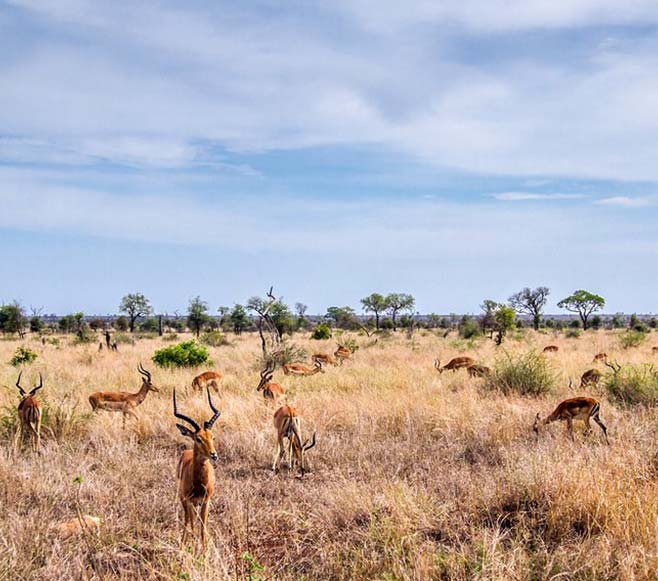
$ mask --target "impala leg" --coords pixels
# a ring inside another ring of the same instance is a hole
[[[587,417],[584,419],[585,427],[585,434],[587,437],[590,433],[592,429],[591,426],[589,419],[591,418]]]
[[[194,537],[194,516],[193,509],[190,503],[186,501],[181,501],[182,503],[184,514],[184,525],[183,532],[181,540],[181,546],[184,546],[187,540],[188,534],[188,530],[191,529],[192,534]]]
[[[593,416],[594,421],[599,425],[599,426],[603,432],[607,444],[609,444],[609,442],[607,434],[607,429],[605,425],[604,425],[599,416],[598,413]]]
[[[200,514],[201,538],[202,553],[205,553],[207,545],[207,523],[209,508],[209,502],[208,500],[202,503]]]
[[[567,430],[572,441],[575,441],[574,437],[573,428],[573,421],[571,418],[567,418],[566,423],[567,421]]]
[[[276,474],[278,465],[283,457],[284,451],[283,438],[278,436],[277,441],[277,445],[274,456],[273,461],[273,470]]]

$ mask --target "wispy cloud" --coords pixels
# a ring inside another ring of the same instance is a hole
[[[639,197],[619,196],[614,196],[610,197],[604,198],[595,201],[594,203],[598,205],[623,207],[630,208],[642,208],[652,206],[658,204],[658,199],[654,196]]]
[[[491,197],[501,201],[523,201],[546,200],[552,200],[556,201],[563,200],[572,200],[581,199],[587,196],[580,194],[556,193],[543,193],[521,192],[506,192],[502,193],[491,194]]]

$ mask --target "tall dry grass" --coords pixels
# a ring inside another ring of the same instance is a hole
[[[41,398],[48,411],[40,456],[14,446],[15,369],[6,364],[20,342],[0,340],[0,406],[0,578],[47,579],[77,578],[230,579],[446,579],[655,578],[658,567],[658,500],[657,415],[651,407],[622,408],[610,403],[601,389],[568,389],[568,380],[591,368],[593,355],[603,350],[622,363],[640,363],[652,359],[650,342],[634,350],[621,350],[616,333],[588,333],[575,340],[529,332],[501,347],[518,355],[552,342],[560,346],[560,353],[548,355],[559,385],[552,394],[534,399],[482,389],[483,380],[469,379],[465,372],[436,374],[432,359],[467,354],[490,366],[503,351],[488,340],[466,342],[418,331],[411,340],[400,334],[376,342],[361,336],[353,361],[308,378],[275,376],[287,389],[289,402],[298,407],[306,434],[317,429],[319,445],[307,455],[313,472],[303,480],[269,470],[275,442],[271,418],[276,407],[256,393],[258,341],[254,336],[231,338],[232,346],[210,348],[217,367],[226,375],[221,398],[222,415],[215,428],[218,440],[217,487],[209,518],[211,542],[205,559],[179,547],[182,517],[176,497],[175,468],[180,451],[189,444],[176,431],[170,405],[173,386],[181,395],[179,405],[187,413],[202,420],[209,413],[203,398],[187,389],[196,370],[159,370],[148,362],[161,340],[140,340],[134,346],[122,345],[120,353],[97,352],[94,346],[47,345],[27,340],[40,357],[24,374],[27,381],[41,371],[46,381]],[[612,446],[606,446],[597,431],[572,443],[559,425],[552,425],[536,440],[530,428],[536,412],[549,413],[562,398],[588,394],[602,400],[602,417],[608,426]],[[97,390],[137,390],[141,382],[135,366],[141,361],[152,371],[161,394],[150,394],[124,432],[119,414],[89,414],[88,395]],[[57,534],[55,524],[74,518],[78,511],[102,518],[100,534],[62,540]],[[310,351],[334,349],[335,343],[294,339]]]

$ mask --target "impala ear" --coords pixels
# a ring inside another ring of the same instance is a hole
[[[196,433],[184,426],[180,424],[176,424],[176,426],[181,434],[184,436],[188,437],[193,438],[195,437]]]

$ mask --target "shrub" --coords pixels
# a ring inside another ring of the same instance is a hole
[[[205,345],[213,347],[217,347],[224,346],[229,344],[225,336],[221,331],[216,330],[206,332],[201,335],[200,342]]]
[[[580,337],[582,332],[580,328],[569,327],[565,332],[565,337],[568,338],[573,338],[575,339]]]
[[[38,356],[37,354],[28,348],[23,346],[19,346],[15,352],[9,363],[14,367],[18,367],[20,365],[31,364]]]
[[[127,333],[116,332],[112,337],[112,342],[119,344],[128,344],[135,345],[135,338]]]
[[[654,406],[658,401],[658,370],[652,365],[646,365],[642,366],[627,366],[614,373],[610,374],[606,377],[605,386],[611,399],[623,404],[630,405],[641,405]]]
[[[155,352],[152,358],[153,362],[162,367],[193,367],[198,366],[209,361],[209,354],[207,348],[190,340],[160,349]]]
[[[488,389],[501,391],[505,395],[515,393],[521,395],[540,395],[551,391],[555,382],[555,377],[546,358],[534,351],[531,351],[525,354],[514,356],[506,354],[495,362],[493,371],[488,377],[484,387]]]
[[[629,330],[620,335],[619,339],[621,347],[624,349],[628,349],[636,347],[643,343],[646,340],[647,336],[646,332],[635,330]]]
[[[323,340],[330,339],[332,336],[331,328],[327,324],[323,323],[319,323],[314,329],[310,337],[315,340]]]
[[[459,333],[462,338],[466,339],[470,339],[476,337],[480,334],[480,326],[476,321],[471,318],[463,318],[460,324],[459,329]]]

